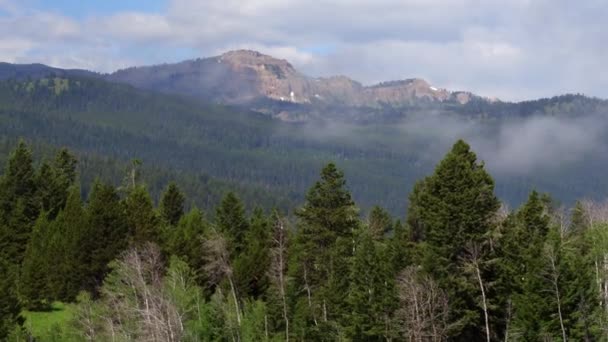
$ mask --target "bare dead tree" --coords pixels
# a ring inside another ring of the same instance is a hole
[[[269,270],[269,275],[274,285],[278,290],[282,303],[282,312],[285,325],[285,337],[286,341],[289,341],[289,322],[287,305],[286,290],[287,256],[288,237],[287,232],[287,228],[282,218],[277,213],[273,229],[273,233],[271,253],[271,264]]]
[[[104,308],[104,313],[102,319],[105,323],[106,335],[110,335],[112,339],[142,341],[181,341],[184,332],[183,325],[177,307],[163,290],[162,276],[163,272],[163,265],[160,251],[156,245],[150,243],[140,248],[126,251],[116,263],[113,271],[108,277],[101,291]]]
[[[558,208],[552,211],[550,217],[551,223],[555,226],[559,228],[560,236],[563,240],[568,233],[570,226],[570,219],[569,210],[563,205]]]
[[[604,316],[608,316],[608,201],[597,202],[587,199],[580,202],[583,208],[586,223],[593,235],[593,240],[592,238],[596,282],[600,296],[599,303],[605,313]],[[605,332],[608,334],[608,330]]]
[[[229,252],[225,238],[219,234],[215,234],[211,238],[204,241],[204,250],[206,251],[205,260],[206,261],[204,270],[206,271],[212,284],[217,285],[224,279],[228,281],[235,308],[235,312],[238,326],[241,326],[241,310],[234,282],[232,265],[231,265]]]
[[[95,341],[98,333],[101,328],[99,327],[97,314],[95,312],[94,303],[88,293],[84,292],[78,296],[78,306],[75,315],[74,324],[77,330],[81,332],[83,338],[87,341]]]
[[[407,340],[416,342],[429,341],[445,341],[447,338],[447,331],[448,301],[447,296],[430,277],[419,274],[415,267],[411,266],[400,273],[397,279],[398,292],[400,304],[400,308],[397,310],[396,317],[398,323],[400,323],[404,334]]]
[[[567,340],[567,334],[565,329],[563,316],[562,311],[561,297],[559,283],[559,271],[557,267],[557,251],[551,246],[547,246],[545,249],[545,254],[548,260],[549,264],[549,273],[548,277],[553,289],[554,294],[556,299],[558,314],[562,336],[563,341],[566,342]]]
[[[483,248],[481,244],[475,243],[469,243],[465,249],[466,256],[463,258],[465,271],[473,275],[479,287],[481,296],[481,305],[484,315],[486,338],[487,342],[490,342],[491,338],[491,334],[489,322],[489,318],[488,303],[486,295],[486,285],[481,273],[481,265],[483,261]]]

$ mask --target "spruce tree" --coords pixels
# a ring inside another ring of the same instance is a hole
[[[244,207],[240,199],[233,193],[229,192],[222,200],[216,211],[216,224],[220,232],[224,234],[228,241],[231,255],[235,256],[241,253],[245,247],[245,237],[249,228],[249,223],[246,217]]]
[[[511,281],[512,303],[512,321],[508,332],[510,336],[515,334],[527,341],[531,341],[541,338],[542,328],[542,322],[539,315],[551,315],[553,311],[547,305],[552,301],[547,298],[546,282],[543,275],[546,264],[543,254],[545,243],[550,226],[550,221],[546,204],[537,192],[533,191],[526,202],[512,219],[506,231],[503,244],[505,269],[508,273],[507,279]]]
[[[160,224],[159,219],[154,209],[151,197],[145,187],[141,185],[137,185],[130,190],[124,201],[130,237],[133,244],[139,245],[148,242],[153,242],[158,243],[160,239]]]
[[[51,300],[51,291],[49,281],[49,275],[53,272],[57,271],[55,263],[49,257],[49,243],[52,233],[52,222],[49,222],[46,214],[41,214],[40,218],[37,220],[28,243],[19,278],[19,294],[22,301],[29,310],[41,310],[49,307]]]
[[[348,291],[349,262],[353,249],[353,231],[359,227],[358,211],[346,187],[343,173],[330,163],[321,172],[321,179],[308,191],[304,206],[296,213],[299,219],[298,228],[290,264],[290,275],[295,279],[291,291],[295,308],[294,321],[301,326],[294,327],[294,333],[298,333],[300,338],[314,339],[323,336],[327,339],[337,336],[338,321],[345,307],[345,297]]]
[[[369,229],[372,235],[375,240],[381,240],[385,238],[388,234],[392,232],[393,228],[392,223],[393,225],[392,219],[389,213],[384,209],[378,206],[374,206],[371,211],[369,215],[368,222]]]
[[[81,262],[80,257],[82,245],[86,240],[87,228],[87,221],[85,211],[82,205],[80,194],[80,188],[76,186],[72,186],[64,209],[58,215],[53,225],[54,231],[51,242],[52,249],[51,254],[52,259],[56,261],[57,271],[52,273],[49,280],[55,298],[62,301],[74,301],[83,283],[85,277],[80,266]]]
[[[20,264],[23,258],[27,242],[34,223],[38,217],[39,207],[36,198],[36,182],[31,149],[22,140],[11,154],[4,174],[0,179],[0,252],[5,260]]]
[[[0,274],[2,275],[0,278],[0,340],[6,339],[10,332],[23,323],[23,317],[21,317],[21,312],[22,308],[17,293],[16,280],[18,272],[17,266],[14,265],[7,260],[0,258]]]
[[[184,195],[180,190],[175,183],[171,182],[163,193],[160,204],[160,210],[162,219],[167,223],[172,226],[178,225],[177,224],[184,213]]]
[[[165,251],[168,255],[175,255],[188,264],[188,266],[196,273],[196,280],[198,284],[204,284],[204,275],[203,271],[204,261],[203,253],[201,253],[201,247],[205,235],[209,234],[209,224],[205,219],[202,212],[196,208],[192,208],[188,213],[181,218],[178,224],[174,229],[170,229],[166,231],[167,235],[165,239],[166,242]]]
[[[390,328],[391,314],[394,308],[394,304],[397,300],[394,283],[395,276],[391,266],[386,247],[384,244],[374,241],[376,230],[365,227],[357,238],[356,250],[352,262],[347,300],[350,309],[344,317],[347,333],[350,339],[354,341],[377,341],[390,340],[393,334]]]
[[[245,247],[242,253],[235,258],[234,267],[235,277],[239,294],[243,296],[259,299],[265,295],[269,284],[268,271],[270,260],[269,250],[271,229],[268,220],[261,209],[255,209],[251,218],[248,231],[245,237]]]
[[[466,246],[472,243],[477,244],[483,243],[492,227],[492,219],[500,205],[494,194],[494,182],[482,164],[478,163],[476,156],[464,141],[459,140],[436,168],[433,174],[417,184],[410,198],[410,205],[408,211],[408,221],[417,240],[422,240],[421,249],[421,262],[423,269],[435,279],[441,288],[447,292],[450,304],[451,337],[459,339],[480,339],[485,337],[482,313],[477,303],[478,291],[474,283],[462,273],[463,261],[467,254]]]
[[[108,263],[117,257],[122,250],[128,246],[128,226],[124,208],[116,190],[113,186],[104,184],[98,181],[94,181],[86,210],[88,228],[82,245],[80,257],[83,274],[87,274],[84,288],[91,292],[95,292],[108,271]]]
[[[66,149],[61,149],[56,155],[52,163],[44,162],[38,171],[37,176],[37,194],[41,209],[48,213],[49,219],[53,220],[65,205],[69,193],[69,189],[74,183],[76,179],[76,168],[77,162],[75,157]]]

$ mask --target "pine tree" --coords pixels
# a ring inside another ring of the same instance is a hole
[[[209,233],[209,224],[204,218],[203,214],[198,208],[193,208],[184,216],[180,220],[178,224],[174,229],[170,229],[166,232],[167,236],[165,239],[167,242],[165,249],[167,255],[175,255],[188,264],[188,266],[196,273],[196,280],[198,284],[203,284],[205,280],[203,272],[204,258],[201,252],[201,246],[204,236]]]
[[[87,228],[87,223],[86,214],[81,202],[80,192],[80,188],[76,186],[72,186],[64,209],[60,211],[53,225],[53,235],[51,239],[51,260],[55,260],[56,267],[56,271],[51,274],[49,281],[53,294],[54,298],[63,301],[71,301],[75,300],[82,286],[85,277],[80,266],[81,262],[80,257],[82,245],[86,240]]]
[[[299,219],[298,230],[290,264],[290,273],[295,285],[291,290],[295,307],[294,321],[301,326],[294,327],[294,333],[300,334],[300,338],[324,338],[329,339],[337,333],[337,324],[345,305],[345,297],[348,291],[349,259],[352,255],[353,247],[353,231],[359,227],[358,210],[345,186],[344,174],[333,164],[329,164],[321,171],[321,179],[308,191],[305,205],[296,213]]]
[[[394,235],[388,242],[388,252],[392,269],[395,275],[407,267],[411,265],[415,248],[414,242],[412,241],[410,232],[399,220],[394,223]]]
[[[69,193],[69,189],[74,183],[76,179],[76,168],[77,162],[75,157],[66,149],[61,149],[56,155],[52,163],[44,162],[41,166],[37,174],[37,194],[41,209],[48,213],[49,219],[53,220],[56,217],[60,210],[64,208]]]
[[[216,212],[216,223],[219,231],[223,233],[229,242],[230,255],[235,256],[241,253],[245,247],[245,237],[249,228],[249,223],[247,220],[242,202],[234,193],[229,192],[222,200]]]
[[[368,225],[373,238],[376,240],[381,240],[385,238],[388,234],[392,232],[393,228],[392,223],[393,225],[392,219],[390,215],[387,211],[382,208],[378,206],[374,206],[371,211],[369,215],[368,221]]]
[[[158,243],[160,239],[160,222],[153,205],[152,200],[148,192],[144,186],[138,185],[131,189],[124,201],[130,237],[132,243],[137,245],[147,242],[153,242]]]
[[[463,259],[466,255],[466,246],[471,243],[481,244],[492,227],[492,219],[500,205],[494,194],[494,183],[491,177],[485,170],[483,164],[479,164],[475,155],[464,141],[460,140],[437,166],[433,175],[425,179],[416,186],[410,198],[410,206],[408,210],[408,221],[416,239],[424,241],[421,245],[421,262],[424,270],[429,273],[448,294],[450,309],[451,337],[461,339],[485,339],[484,325],[481,311],[476,302],[478,294],[475,284],[462,273]]]
[[[547,265],[543,253],[548,232],[550,220],[546,204],[537,192],[533,191],[530,195],[527,202],[520,208],[507,230],[503,248],[505,254],[504,262],[508,268],[508,278],[511,282],[513,318],[508,332],[509,336],[521,336],[522,340],[531,341],[541,338],[542,324],[541,315],[551,315],[554,311],[548,306],[551,301],[547,293],[546,282],[542,274]]]
[[[35,171],[32,164],[32,153],[30,148],[22,140],[11,154],[4,174],[0,180],[0,248],[1,258],[19,265],[23,258],[28,239],[34,223],[38,217],[39,208],[36,198],[36,188]]]
[[[29,241],[27,247],[19,278],[19,294],[22,301],[28,309],[37,310],[48,308],[51,300],[51,290],[49,284],[49,275],[57,270],[49,257],[49,243],[52,233],[52,222],[49,222],[46,214],[42,214],[36,222]]]
[[[161,215],[164,221],[173,226],[177,225],[180,219],[184,214],[184,196],[176,184],[172,182],[168,186],[164,192],[161,199],[160,205],[160,209]]]
[[[358,237],[350,274],[349,288],[347,300],[350,310],[344,318],[348,335],[353,341],[375,341],[390,340],[392,333],[390,326],[390,321],[393,305],[397,300],[395,291],[394,282],[395,277],[384,245],[378,242],[373,242],[378,230],[365,227]]]
[[[117,257],[121,251],[127,248],[128,226],[124,208],[114,186],[106,185],[97,181],[93,184],[86,210],[88,228],[82,245],[80,257],[83,274],[87,274],[84,288],[94,293],[109,270],[108,263]]]
[[[245,247],[242,253],[235,258],[234,267],[235,277],[237,285],[237,291],[243,296],[258,299],[262,298],[265,294],[269,284],[268,275],[268,270],[270,262],[269,248],[270,242],[270,226],[268,220],[261,209],[256,209],[253,213],[249,226],[250,227],[245,237]]]
[[[23,323],[23,317],[21,317],[21,312],[22,308],[17,294],[16,281],[18,270],[17,272],[17,267],[8,261],[0,258],[0,274],[2,275],[0,278],[0,340],[4,340],[14,329]]]

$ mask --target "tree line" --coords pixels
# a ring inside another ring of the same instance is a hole
[[[608,205],[581,200],[571,210],[559,206],[547,195],[533,191],[525,203],[511,211],[494,195],[494,182],[467,143],[459,140],[429,176],[417,182],[410,194],[406,220],[400,221],[378,206],[363,218],[348,189],[343,172],[331,163],[325,166],[293,217],[267,207],[246,211],[237,194],[227,193],[212,213],[194,207],[186,211],[184,193],[173,183],[168,184],[157,206],[133,169],[119,186],[94,181],[86,201],[81,198],[75,157],[66,148],[35,168],[30,148],[21,141],[9,157],[0,185],[0,339],[25,340],[29,332],[23,328],[22,310],[48,310],[53,301],[76,302],[76,312],[70,325],[57,329],[56,340],[93,341],[552,341],[599,341],[608,339]]]

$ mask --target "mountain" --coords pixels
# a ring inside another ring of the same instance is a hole
[[[111,165],[126,165],[135,157],[154,169],[153,174],[176,174],[197,204],[203,207],[227,188],[239,189],[250,205],[293,207],[314,180],[324,163],[332,161],[344,170],[355,199],[364,209],[379,203],[397,215],[402,214],[414,181],[431,172],[433,166],[457,138],[463,138],[471,143],[496,177],[497,192],[503,200],[514,205],[520,203],[532,188],[549,192],[566,204],[583,197],[600,197],[608,193],[608,185],[603,174],[608,164],[608,137],[603,133],[608,127],[608,101],[577,95],[568,95],[516,103],[493,101],[471,94],[437,89],[421,79],[387,82],[372,86],[365,86],[346,77],[312,78],[301,74],[289,62],[249,51],[234,51],[221,56],[173,64],[125,69],[112,74],[99,74],[81,70],[64,70],[38,64],[26,65],[0,64],[0,146],[14,144],[19,137],[48,148],[66,146],[82,155],[111,161]],[[124,167],[112,166],[109,178],[114,182],[122,181]],[[157,177],[150,180],[152,193],[157,194],[165,184]],[[90,170],[98,165],[88,163],[82,168]]]
[[[422,101],[431,102],[451,102],[464,104],[479,96],[466,92],[453,92],[435,87],[424,80],[415,78],[399,81],[391,81],[369,86],[365,86],[345,76],[338,76],[326,78],[314,78],[303,74],[297,70],[287,61],[249,50],[230,51],[217,57],[185,61],[180,63],[141,67],[136,67],[120,70],[107,76],[108,80],[130,84],[142,88],[169,93],[185,95],[201,99],[230,104],[243,104],[263,99],[298,104],[314,104],[373,107],[383,104],[398,106]]]
[[[0,146],[6,145],[5,152],[21,137],[46,148],[66,146],[85,157],[105,160],[108,178],[119,184],[126,171],[122,166],[137,158],[156,176],[147,178],[156,197],[168,178],[176,178],[198,206],[206,207],[228,189],[237,189],[251,207],[262,204],[266,207],[293,207],[302,202],[302,196],[314,181],[323,165],[331,160],[344,170],[355,200],[364,210],[378,203],[396,215],[402,215],[413,183],[431,172],[433,166],[458,137],[471,141],[496,177],[497,192],[502,199],[513,205],[520,203],[532,188],[549,192],[566,203],[585,196],[601,196],[608,192],[603,170],[608,169],[608,158],[604,158],[608,139],[601,132],[608,108],[606,101],[571,95],[519,103],[472,101],[465,104],[438,102],[413,104],[398,108],[357,109],[352,115],[369,115],[368,121],[310,121],[294,124],[239,106],[220,105],[178,95],[161,93],[105,80],[99,77],[53,76],[38,79],[10,80],[0,81]],[[83,175],[99,174],[99,164],[87,162],[81,165]],[[581,138],[584,144],[595,143],[599,149],[590,154],[579,146]],[[539,134],[538,123],[548,124],[552,134]],[[578,122],[594,115],[599,119],[581,127]],[[499,145],[509,138],[516,144],[505,148]],[[517,173],[510,172],[520,159],[532,164],[517,165]],[[323,116],[326,107],[319,105],[313,109]],[[298,110],[310,105],[285,103]],[[539,169],[546,162],[550,166]]]
[[[100,74],[82,69],[64,69],[56,68],[41,64],[15,64],[0,62],[0,80],[15,79],[19,80],[32,79],[37,79],[53,75],[60,76],[72,76],[95,77],[100,77]]]

